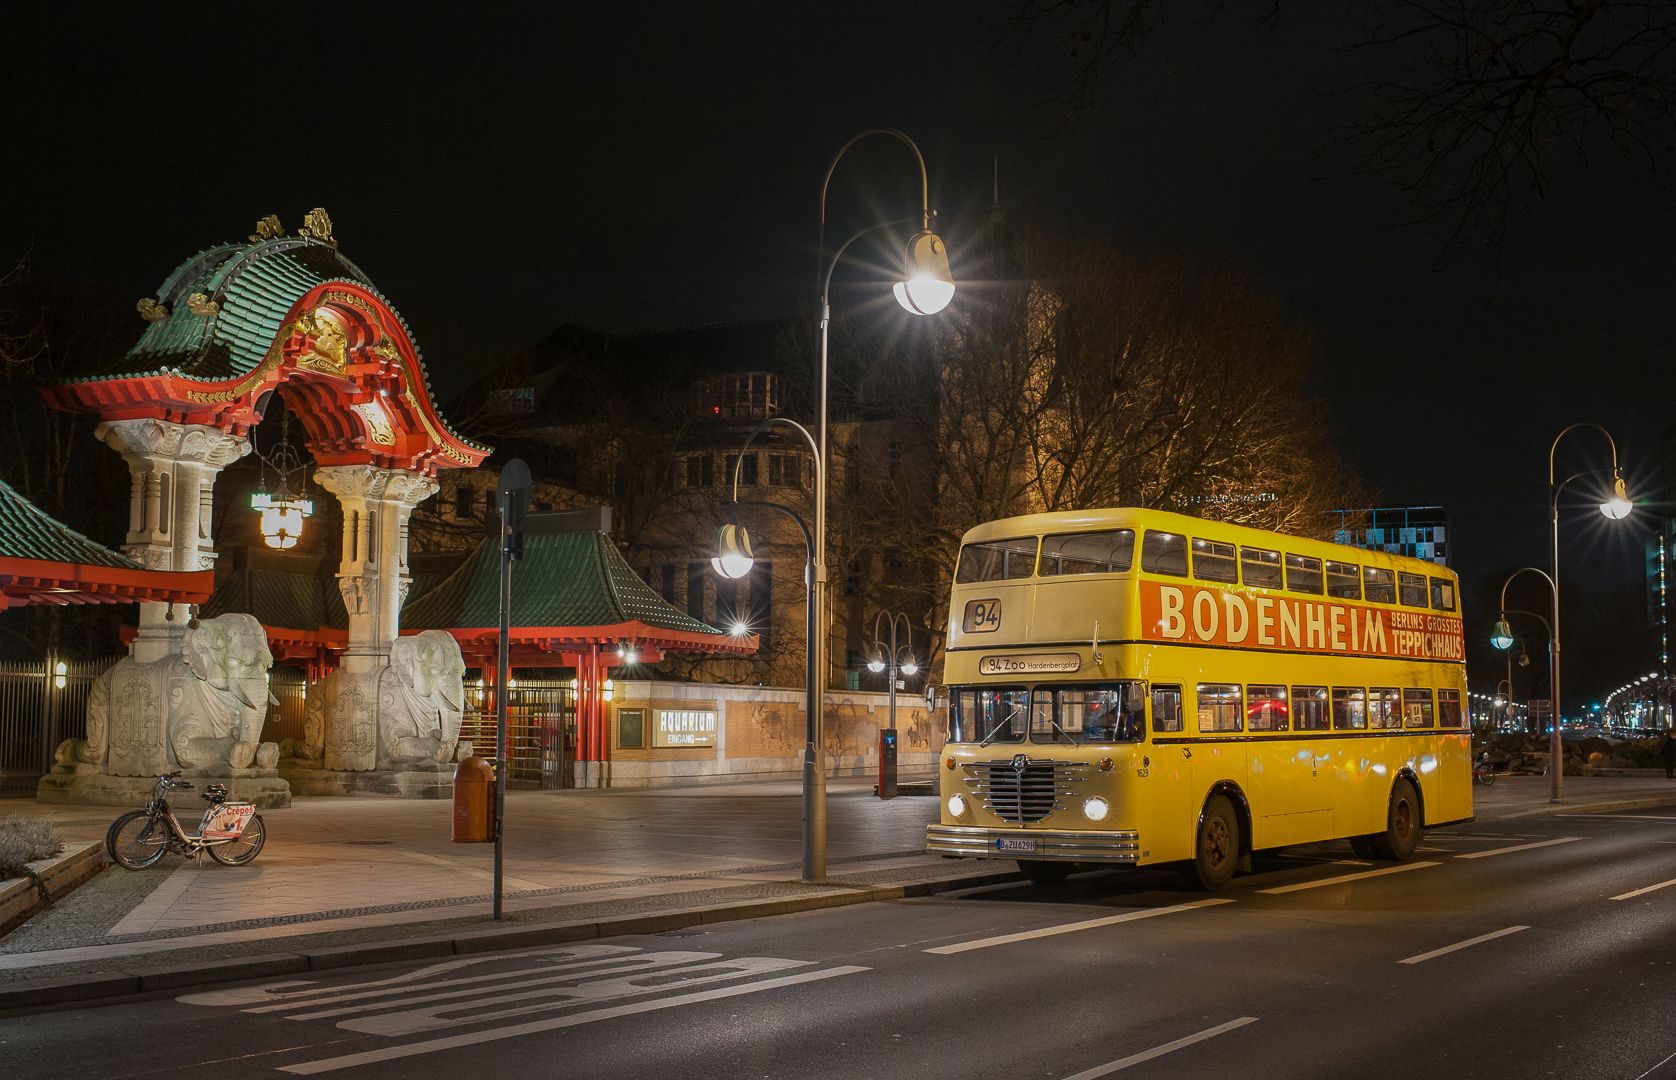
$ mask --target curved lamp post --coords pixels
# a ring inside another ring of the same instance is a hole
[[[1592,470],[1572,475],[1556,485],[1554,464],[1558,443],[1572,430],[1585,427],[1595,429],[1607,438],[1611,450],[1613,486],[1610,498],[1598,506],[1602,514],[1612,520],[1623,520],[1634,508],[1628,499],[1616,452],[1615,442],[1605,428],[1591,423],[1578,423],[1564,428],[1556,437],[1550,449],[1549,471],[1552,575],[1546,575],[1554,594],[1553,619],[1551,627],[1551,685],[1553,724],[1550,745],[1551,802],[1562,802],[1562,769],[1555,766],[1559,760],[1561,744],[1560,658],[1561,654],[1558,591],[1559,574],[1558,551],[1558,500],[1565,485],[1578,478],[1600,472]]]
[[[818,282],[820,291],[816,437],[792,421],[778,421],[803,433],[816,457],[812,528],[786,506],[737,501],[737,483],[744,450],[736,463],[732,506],[772,508],[791,515],[802,529],[806,543],[808,696],[803,774],[803,882],[825,882],[826,858],[825,765],[822,714],[826,672],[826,470],[828,438],[829,292],[832,275],[847,248],[866,233],[916,220],[915,216],[881,222],[853,233],[828,259],[825,246],[826,198],[832,175],[845,152],[859,140],[878,133],[896,138],[912,150],[921,175],[922,207],[917,219],[921,228],[909,240],[904,250],[902,275],[892,288],[900,304],[913,314],[930,315],[945,308],[956,290],[943,241],[931,228],[928,178],[922,154],[912,140],[899,130],[887,128],[865,130],[844,144],[831,162],[821,185]],[[751,563],[748,534],[734,523],[722,529],[713,566],[726,577],[743,577]],[[746,448],[757,435],[777,421],[769,421],[746,437]]]
[[[896,701],[898,673],[913,675],[919,670],[912,652],[912,626],[905,613],[894,614],[881,610],[875,618],[872,656],[867,666],[874,673],[888,671],[889,717],[887,724],[891,750],[881,745],[880,774],[878,796],[882,799],[894,798],[896,794],[897,773],[894,752],[896,733]],[[889,646],[887,650],[882,641],[879,629],[881,620],[889,620]],[[907,630],[908,643],[898,646],[897,627],[899,621]],[[906,662],[900,660],[903,652],[907,653]]]
[[[1556,583],[1548,574],[1536,568],[1526,567],[1514,571],[1504,582],[1501,593],[1500,615],[1491,633],[1491,645],[1505,652],[1518,640],[1509,627],[1507,615],[1514,614],[1537,618],[1548,631],[1550,644],[1550,685],[1552,702],[1557,702],[1559,690],[1559,642],[1556,630],[1558,619],[1558,595]],[[1505,608],[1505,592],[1511,581],[1522,573],[1533,573],[1544,579],[1550,586],[1553,596],[1553,623],[1537,613]],[[1550,740],[1550,802],[1562,802],[1563,758],[1560,734],[1560,717],[1557,709],[1552,709]],[[1521,647],[1520,666],[1528,665],[1528,657]],[[1508,679],[1510,697],[1511,695],[1511,653]]]

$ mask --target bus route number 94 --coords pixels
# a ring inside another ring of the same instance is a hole
[[[1001,604],[999,599],[970,600],[965,606],[963,622],[963,633],[984,633],[998,630],[1001,622]]]

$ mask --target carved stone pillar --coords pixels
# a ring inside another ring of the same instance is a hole
[[[341,664],[345,672],[358,673],[385,666],[392,643],[398,635],[401,608],[412,582],[407,565],[407,522],[414,507],[439,489],[438,481],[413,471],[358,465],[320,468],[314,474],[315,481],[339,498],[344,520],[339,586],[349,617],[348,645]]]
[[[129,466],[132,479],[129,529],[123,551],[150,569],[190,572],[212,568],[215,556],[211,527],[213,485],[220,470],[250,452],[249,440],[210,426],[183,424],[158,419],[137,419],[104,422],[95,431],[95,436],[121,454]],[[184,610],[176,610],[173,620],[166,618],[170,605],[156,602],[140,603],[138,635],[132,650],[137,661],[150,662],[180,652],[188,618]]]

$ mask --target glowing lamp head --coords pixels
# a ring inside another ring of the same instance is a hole
[[[712,558],[712,566],[719,575],[731,579],[743,579],[750,571],[754,564],[748,532],[744,527],[728,524],[719,528],[716,557]]]
[[[902,664],[900,668],[901,672],[908,675],[913,675],[917,673],[918,669],[917,663],[914,660],[910,659]]]
[[[602,696],[605,701],[612,701],[614,694],[614,684],[612,680],[608,679],[604,682],[602,689]]]
[[[282,481],[277,493],[271,495],[265,492],[254,493],[251,498],[251,506],[260,512],[260,528],[265,544],[273,549],[284,550],[295,546],[300,538],[303,520],[313,514],[313,500],[295,498]]]
[[[886,667],[885,660],[876,657],[868,661],[867,665],[869,670],[876,673],[884,671]]]
[[[929,315],[939,312],[949,304],[955,292],[955,286],[950,269],[945,245],[939,236],[929,231],[921,231],[909,239],[904,254],[904,277],[894,285],[893,292],[903,308],[914,314]]]
[[[1623,478],[1615,477],[1612,497],[1606,502],[1600,504],[1599,508],[1603,515],[1614,520],[1620,520],[1628,516],[1633,509],[1633,503],[1628,499]]]
[[[1086,799],[1083,805],[1083,811],[1086,819],[1092,822],[1099,822],[1104,820],[1109,812],[1109,804],[1103,799],[1097,796]]]
[[[962,817],[965,813],[967,809],[967,803],[964,797],[958,793],[949,797],[947,804],[948,811],[951,817],[958,818]]]
[[[735,621],[730,628],[730,633],[736,637],[743,637],[749,635],[749,627],[742,621]]]
[[[1492,645],[1497,649],[1504,651],[1508,649],[1514,644],[1515,638],[1506,619],[1498,619],[1493,628],[1490,640]]]

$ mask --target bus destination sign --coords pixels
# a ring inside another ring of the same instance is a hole
[[[979,671],[981,675],[1017,675],[1059,673],[1073,673],[1080,669],[1080,657],[1075,653],[1047,653],[1043,654],[1003,655],[984,656],[980,660]]]
[[[1461,617],[1424,610],[1395,610],[1356,603],[1313,600],[1249,593],[1242,590],[1176,586],[1144,580],[1139,583],[1142,631],[1144,640],[1216,645],[1280,651],[1339,653],[1364,656],[1463,662],[1465,658]]]

